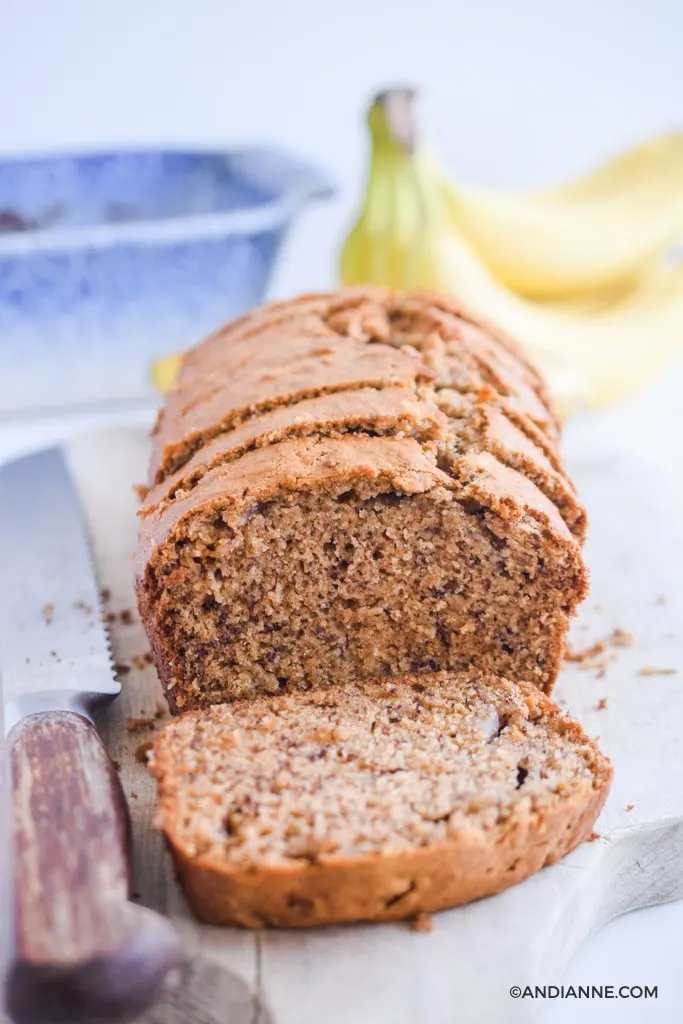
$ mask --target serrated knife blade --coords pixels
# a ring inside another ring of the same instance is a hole
[[[0,892],[11,892],[12,907],[0,911],[11,930],[7,963],[1,965],[0,1013],[16,1024],[88,1024],[94,1020],[123,1021],[139,1015],[158,998],[167,974],[183,960],[178,938],[168,920],[131,900],[130,825],[121,780],[90,718],[96,703],[115,698],[120,689],[113,670],[83,513],[63,452],[56,448],[11,463],[0,469],[0,678],[3,684],[7,733],[3,751],[8,760],[12,826],[7,849],[0,850]]]
[[[19,717],[39,708],[54,707],[78,708],[86,714],[98,699],[117,696],[121,686],[115,678],[107,634],[103,623],[100,596],[92,562],[85,521],[78,496],[61,448],[55,448],[10,463],[0,470],[0,562],[2,581],[0,592],[0,671],[4,690],[6,728],[10,729]]]

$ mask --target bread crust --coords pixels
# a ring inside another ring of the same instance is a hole
[[[365,921],[393,921],[452,908],[502,891],[532,875],[541,868],[556,862],[587,839],[607,797],[607,784],[597,791],[588,786],[548,813],[517,822],[486,843],[474,836],[462,836],[443,844],[400,854],[357,858],[333,863],[322,857],[318,864],[277,866],[258,870],[227,870],[225,865],[207,858],[194,859],[170,834],[167,838],[174,862],[194,913],[201,920],[212,925],[237,925],[249,928],[274,927],[300,928]]]

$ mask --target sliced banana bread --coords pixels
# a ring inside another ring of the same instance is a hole
[[[235,703],[185,715],[167,725],[155,743],[152,766],[159,783],[158,824],[166,836],[193,909],[205,922],[248,926],[310,926],[362,920],[391,920],[443,909],[501,891],[560,858],[587,837],[606,797],[612,773],[610,764],[579,727],[534,687],[484,675],[444,673],[356,683]]]
[[[136,567],[138,600],[163,685],[174,712],[236,698],[409,672],[475,669],[528,680],[549,691],[557,674],[570,617],[588,589],[580,548],[586,517],[556,450],[557,425],[541,381],[513,344],[448,300],[424,292],[396,296],[381,289],[354,289],[273,305],[242,318],[186,355],[179,383],[156,425],[148,498],[142,511]]]

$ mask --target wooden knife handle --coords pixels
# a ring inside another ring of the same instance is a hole
[[[130,902],[130,832],[127,808],[118,775],[95,728],[86,718],[66,710],[33,714],[21,720],[8,735],[13,808],[13,874],[14,914],[13,959],[7,978],[6,1009],[15,1024],[74,1024],[81,1022],[129,1020],[154,1002],[169,970],[181,963],[180,949],[175,932],[166,918]]]

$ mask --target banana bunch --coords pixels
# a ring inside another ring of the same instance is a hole
[[[544,371],[565,415],[581,407],[599,407],[625,396],[655,372],[683,342],[683,266],[663,257],[683,233],[683,133],[658,139],[617,158],[575,183],[544,191],[506,191],[451,184],[432,155],[416,142],[412,91],[391,90],[376,97],[367,116],[372,140],[369,177],[362,209],[341,251],[341,277],[345,284],[381,284],[398,289],[424,287],[453,294],[488,319],[498,323],[522,343]]]

